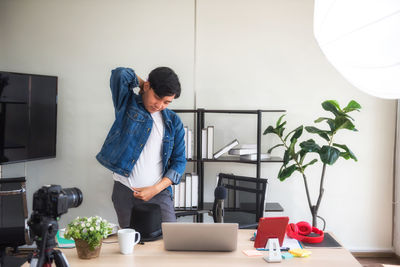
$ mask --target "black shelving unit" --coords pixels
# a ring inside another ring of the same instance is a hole
[[[194,135],[196,147],[195,157],[192,159],[187,159],[188,162],[194,162],[196,165],[195,169],[199,178],[199,187],[198,191],[199,201],[197,209],[191,208],[178,208],[177,211],[184,211],[203,210],[209,207],[209,203],[204,203],[204,173],[205,163],[217,162],[227,162],[248,164],[252,164],[256,165],[256,179],[261,178],[261,164],[265,163],[284,162],[281,158],[277,157],[261,160],[261,156],[262,116],[263,113],[283,113],[287,110],[218,110],[200,108],[196,109],[174,109],[173,111],[177,113],[191,113],[195,114],[196,124],[196,134]],[[243,160],[238,157],[220,157],[217,159],[202,159],[202,135],[201,131],[205,126],[205,116],[207,113],[234,114],[242,114],[257,115],[257,160]],[[276,205],[280,206],[279,203],[268,203],[273,205],[275,204],[274,208],[276,209]],[[200,214],[200,221],[203,221],[202,214]],[[257,206],[259,202],[259,199],[257,199]],[[278,209],[274,211],[279,211]]]

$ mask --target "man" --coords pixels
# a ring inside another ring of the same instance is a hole
[[[171,185],[179,183],[186,166],[184,132],[183,125],[179,117],[167,107],[172,101],[180,96],[181,90],[179,79],[172,69],[165,67],[156,68],[149,74],[148,81],[143,81],[132,69],[119,67],[111,72],[110,85],[115,112],[115,119],[101,150],[96,157],[101,164],[113,172],[114,185],[112,199],[120,227],[125,228],[130,227],[131,208],[144,202],[157,203],[161,208],[162,222],[176,222]],[[136,87],[140,88],[139,94],[135,94],[132,89]]]

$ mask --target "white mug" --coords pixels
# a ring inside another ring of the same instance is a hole
[[[127,229],[122,229],[118,230],[118,240],[120,248],[120,252],[123,254],[129,254],[133,253],[134,247],[140,240],[141,237],[139,232],[137,232],[133,229],[125,228]],[[137,239],[135,242],[136,237],[137,235]]]

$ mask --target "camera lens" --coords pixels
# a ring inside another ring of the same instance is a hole
[[[68,208],[78,207],[82,202],[83,198],[83,195],[80,189],[79,189],[75,187],[73,188],[65,188],[62,190],[67,197],[68,203]]]

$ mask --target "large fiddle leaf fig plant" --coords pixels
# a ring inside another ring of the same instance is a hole
[[[284,147],[283,162],[278,174],[279,181],[284,181],[297,171],[302,175],[309,207],[312,215],[312,223],[315,228],[317,224],[317,218],[324,219],[318,215],[318,211],[324,192],[324,182],[326,167],[328,165],[333,165],[340,158],[358,160],[353,152],[344,144],[335,143],[334,138],[339,130],[344,130],[357,131],[353,123],[354,119],[348,115],[354,111],[360,111],[361,107],[357,102],[353,100],[349,102],[347,106],[343,108],[340,107],[338,102],[334,100],[327,100],[322,103],[322,108],[327,111],[333,114],[333,117],[320,117],[313,122],[318,123],[324,122],[329,126],[323,129],[312,126],[305,126],[301,125],[288,133],[284,135],[286,121],[283,121],[284,114],[279,118],[275,126],[268,126],[264,132],[264,135],[269,134],[274,134],[278,136],[280,143],[270,148],[267,153],[269,153],[276,148],[280,147]],[[311,200],[307,178],[305,171],[308,166],[315,164],[319,159],[322,163],[322,171],[320,179],[319,193],[318,198],[314,205]],[[326,144],[320,145],[313,139],[300,142],[301,137],[304,129],[309,133],[318,135],[321,142],[321,140]],[[313,159],[307,159],[308,154],[318,156]]]

